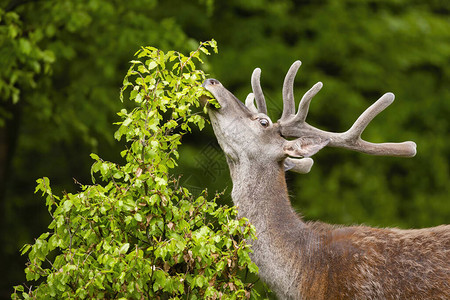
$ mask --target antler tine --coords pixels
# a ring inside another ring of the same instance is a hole
[[[258,107],[258,111],[267,115],[267,109],[265,100],[263,92],[260,83],[261,68],[257,68],[252,72],[251,82],[253,93]]]
[[[411,157],[416,155],[416,144],[410,141],[399,143],[372,143],[362,140],[361,135],[369,123],[381,112],[391,104],[392,104],[395,98],[394,93],[386,93],[362,113],[349,130],[340,134],[330,133],[331,140],[329,146],[347,148],[374,155],[379,155],[398,156]]]
[[[291,115],[295,114],[295,101],[294,97],[293,88],[295,77],[301,65],[301,61],[297,60],[292,64],[287,73],[284,80],[282,92],[283,98],[283,112],[280,120],[288,119]]]
[[[308,112],[310,103],[313,97],[320,91],[323,86],[322,82],[317,82],[312,88],[305,93],[300,102],[298,111],[295,117],[295,120],[300,123],[301,123],[305,122]]]
[[[345,134],[348,135],[348,139],[355,139],[359,138],[367,126],[376,116],[394,102],[395,97],[393,93],[386,93],[381,97],[373,104],[364,111],[358,118],[351,127]]]
[[[245,104],[248,109],[253,113],[258,113],[258,111],[254,104],[254,100],[255,98],[253,93],[249,93],[245,101]]]

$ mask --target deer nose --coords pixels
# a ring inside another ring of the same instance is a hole
[[[217,85],[221,83],[218,80],[214,79],[210,78],[212,79],[207,79],[203,82],[202,87],[205,87],[209,85]]]

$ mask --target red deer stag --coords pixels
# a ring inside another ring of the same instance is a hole
[[[232,197],[241,217],[246,217],[256,227],[257,239],[253,241],[252,259],[259,268],[259,275],[273,290],[280,299],[450,299],[450,225],[424,229],[410,230],[374,228],[362,226],[343,227],[316,222],[306,222],[291,208],[285,180],[285,170],[289,169],[306,174],[312,166],[311,156],[326,146],[346,148],[369,154],[411,157],[416,154],[416,144],[412,142],[374,144],[361,139],[361,134],[371,120],[394,101],[393,93],[386,93],[360,116],[348,131],[341,133],[332,133],[315,128],[305,122],[310,101],[322,87],[322,83],[315,84],[302,98],[296,114],[293,93],[294,78],[302,62],[296,61],[289,70],[284,81],[283,92],[284,107],[282,117],[274,124],[267,115],[267,109],[260,83],[260,69],[254,69],[251,82],[253,93],[248,96],[244,105],[216,79],[208,79],[202,84],[219,102],[220,108],[211,107],[208,111],[215,134],[227,160],[233,184]]]

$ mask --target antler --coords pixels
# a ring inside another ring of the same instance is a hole
[[[298,111],[295,115],[295,102],[293,94],[293,86],[295,76],[301,64],[301,61],[296,61],[291,66],[284,80],[283,93],[283,98],[284,106],[282,116],[278,121],[280,125],[282,135],[288,137],[318,137],[329,140],[328,146],[335,147],[345,148],[373,155],[381,155],[411,157],[416,154],[416,144],[410,141],[399,143],[373,143],[365,141],[361,137],[362,132],[373,119],[377,115],[387,107],[394,101],[394,94],[390,93],[386,93],[367,109],[360,116],[351,127],[348,131],[340,133],[329,132],[318,129],[306,123],[306,118],[311,100],[319,92],[322,87],[322,82],[316,83],[303,97],[300,102]],[[252,77],[252,86],[259,85],[254,82]]]
[[[245,104],[252,112],[257,113],[263,113],[267,115],[267,109],[264,95],[261,87],[260,82],[261,69],[256,67],[252,74],[251,79],[252,90],[253,92],[248,95],[245,101]],[[254,100],[256,100],[257,105],[257,109],[254,104]]]
[[[323,131],[306,123],[306,119],[312,98],[319,92],[323,85],[321,82],[316,83],[310,90],[305,93],[300,102],[298,112],[295,114],[295,102],[293,88],[295,76],[298,70],[301,65],[301,61],[296,61],[292,65],[286,75],[283,86],[283,104],[284,102],[282,117],[277,121],[280,125],[282,135],[288,137],[318,137],[329,140],[328,146],[344,148],[353,150],[373,155],[399,156],[410,157],[416,155],[416,144],[410,141],[399,143],[373,143],[362,140],[361,135],[366,127],[377,115],[391,104],[394,100],[394,94],[390,93],[386,93],[381,97],[372,105],[362,113],[348,131],[339,133]],[[256,68],[252,75],[251,83],[253,92],[248,95],[245,104],[252,111],[267,114],[267,109],[260,82],[261,69]],[[253,104],[256,99],[257,107]]]

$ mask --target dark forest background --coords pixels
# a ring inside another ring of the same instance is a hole
[[[34,193],[36,178],[48,176],[55,192],[76,192],[78,187],[74,179],[84,184],[92,183],[90,169],[93,162],[89,155],[93,151],[109,161],[120,161],[120,145],[113,137],[118,110],[129,104],[119,102],[119,89],[134,54],[142,45],[187,52],[197,47],[199,41],[217,39],[220,53],[209,57],[204,67],[211,76],[218,79],[242,101],[250,91],[250,77],[255,66],[262,69],[262,83],[272,120],[279,119],[281,108],[281,89],[284,76],[293,61],[300,59],[303,63],[296,80],[295,91],[297,99],[318,80],[325,86],[312,102],[308,122],[323,129],[337,131],[347,130],[361,112],[386,92],[394,92],[397,101],[370,124],[362,138],[375,142],[413,140],[418,144],[418,155],[411,159],[375,157],[343,150],[326,149],[317,154],[312,172],[306,175],[288,174],[288,181],[293,205],[306,219],[345,224],[363,223],[371,226],[426,227],[450,222],[450,141],[449,137],[450,91],[450,2],[442,0],[420,1],[409,0],[271,1],[264,0],[230,1],[82,0],[10,1],[0,0],[0,234],[1,298],[9,298],[13,285],[25,282],[24,268],[27,257],[20,257],[19,249],[47,230],[50,219],[43,198]],[[177,174],[182,174],[182,184],[194,190],[207,188],[211,192],[227,189],[222,201],[230,204],[231,182],[225,160],[210,129],[195,132],[183,141]]]

